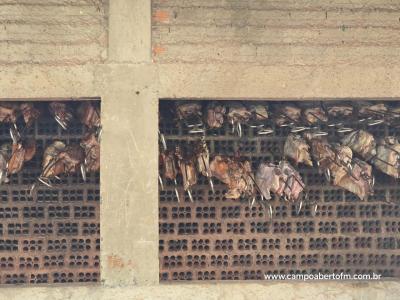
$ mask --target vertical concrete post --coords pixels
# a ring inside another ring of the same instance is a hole
[[[101,249],[102,281],[107,286],[132,285],[138,284],[142,285],[158,283],[158,215],[157,166],[158,162],[157,149],[158,104],[156,91],[157,75],[151,61],[151,10],[150,1],[126,0],[114,0],[110,2],[109,37],[109,50],[107,64],[98,66],[96,70],[96,85],[100,87],[100,94],[102,98],[103,125],[101,187],[102,194],[101,213],[101,232],[102,240]]]

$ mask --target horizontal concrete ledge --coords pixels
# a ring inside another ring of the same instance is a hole
[[[37,66],[3,67],[0,71],[3,78],[0,82],[0,98],[47,98],[93,96],[103,97],[106,90],[108,95],[114,93],[110,89],[110,79],[115,88],[115,93],[121,95],[120,88],[125,87],[127,97],[130,92],[133,96],[135,92],[130,90],[121,82],[128,80],[138,88],[149,89],[155,92],[157,98],[247,99],[311,99],[358,98],[383,99],[400,98],[400,64],[379,67],[375,66],[365,67],[351,66],[321,67],[299,66],[286,67],[266,66],[257,66],[245,64],[161,64],[146,63],[142,64],[110,64],[90,65],[78,67],[74,66],[57,67]],[[141,80],[144,74],[147,80]],[[119,80],[117,75],[122,74]]]
[[[157,67],[159,71],[159,98],[187,98],[256,99],[282,99],[286,98],[301,99],[344,98],[398,98],[400,94],[400,65],[392,65],[391,68],[379,67],[338,66],[334,67],[302,66],[283,67],[271,66],[254,66],[246,64],[159,64]]]
[[[224,101],[240,100],[261,101],[281,102],[300,101],[322,101],[320,100],[327,101],[373,101],[371,100],[378,101],[399,101],[400,99],[399,97],[362,97],[364,98],[356,97],[333,97],[323,98],[319,97],[297,98],[258,98],[254,97],[250,98],[247,97],[243,98],[234,97],[226,98],[210,98],[208,99],[203,97],[199,98],[190,97],[188,98],[160,98],[161,101],[167,100],[180,101],[186,101],[190,100],[197,101],[211,100]]]
[[[302,282],[278,283],[274,282],[254,283],[232,282],[200,284],[178,284],[147,286],[114,287],[92,286],[82,286],[21,288],[4,288],[0,290],[1,299],[50,299],[54,300],[63,299],[77,299],[81,300],[88,299],[106,300],[121,299],[161,299],[165,300],[188,299],[227,299],[231,300],[238,299],[268,299],[272,294],[274,300],[309,299],[361,299],[365,300],[374,299],[397,300],[400,292],[400,282],[337,282],[329,281],[321,282],[317,281],[306,283]]]

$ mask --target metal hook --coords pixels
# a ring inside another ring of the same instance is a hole
[[[349,132],[354,131],[354,129],[347,127],[342,127],[336,130],[338,131],[336,132],[341,133],[345,133]]]
[[[264,124],[256,123],[258,122],[253,123],[250,121],[246,124],[251,128],[263,128],[264,126]]]
[[[268,214],[270,218],[270,222],[272,222],[273,214],[272,215],[273,210],[271,205],[272,204],[268,203],[269,208],[268,209]],[[267,210],[267,205],[266,201],[260,201],[259,203],[261,208],[262,208],[264,212]],[[264,215],[267,216],[267,214]]]
[[[167,150],[167,146],[164,134],[161,133],[159,129],[158,132],[159,136],[162,146],[163,146],[163,150],[165,151]]]
[[[164,190],[164,186],[163,181],[160,175],[158,175],[158,178],[161,190]]]
[[[252,199],[252,201],[250,205],[250,209],[254,206],[256,199],[255,195]]]
[[[264,128],[260,129],[257,133],[259,135],[266,135],[271,134],[275,131],[273,129],[269,128]]]
[[[200,116],[196,114],[197,115],[193,115],[189,116],[185,119],[184,118],[184,122],[186,126],[186,127],[191,128],[198,128],[203,126],[203,122]],[[190,123],[189,123],[189,120],[194,122]]]
[[[299,126],[297,127],[295,127],[291,129],[291,133],[295,133],[300,132],[307,130],[311,129],[309,128],[311,127]]]
[[[318,208],[318,204],[317,202],[314,206],[313,212],[314,210],[314,215],[318,214],[317,213]]]
[[[213,181],[211,177],[208,177],[210,187],[213,194],[215,194],[214,186]]]
[[[174,189],[178,202],[180,202],[179,191],[178,193],[177,185],[178,187],[177,181],[178,180],[174,179],[174,183],[175,187]]]
[[[192,129],[189,130],[189,134],[203,133],[204,134],[206,130],[203,126],[204,126],[203,121],[202,121],[200,116],[196,115],[195,118],[199,118],[198,119],[196,124],[196,120],[195,119],[193,124],[186,124],[187,127]]]
[[[381,119],[382,120],[372,120],[369,122],[367,122],[367,126],[373,126],[384,123],[385,121]]]
[[[207,165],[203,156],[201,155],[202,162],[205,170],[206,170],[206,176],[208,179],[211,190],[213,194],[215,194],[213,180],[212,182],[212,177],[210,173],[209,174],[209,170],[207,170]],[[204,144],[205,142],[204,137],[203,135],[203,139],[202,137]]]
[[[272,222],[273,216],[273,209],[271,204],[269,202],[269,216]]]
[[[33,184],[32,185],[29,192],[29,196],[32,197],[35,190],[36,190],[37,186],[37,184],[35,183]]]
[[[263,201],[264,198],[262,192],[255,179],[251,174],[248,174],[248,175],[253,182],[254,186],[255,186],[257,191],[258,191],[262,198]]]
[[[192,194],[190,189],[191,188],[187,189],[187,191],[189,198],[192,203],[194,202]]]
[[[101,141],[103,130],[102,126],[98,126],[100,127],[97,127],[96,131],[95,135],[96,133],[97,138],[97,142],[99,142],[100,144]]]
[[[43,177],[39,177],[38,180],[45,185],[51,188],[53,188],[49,179]],[[47,179],[48,181],[48,182],[46,181]]]
[[[65,130],[67,129],[67,124],[60,119],[59,116],[55,115],[55,117],[54,117],[57,123]]]
[[[325,177],[328,182],[331,182],[331,177],[330,170],[328,169],[326,169],[324,173]]]
[[[332,123],[326,125],[329,127],[339,127],[343,125],[343,123],[341,122],[337,122],[339,123]]]
[[[299,206],[296,213],[298,216],[300,214],[303,203],[303,200],[301,200],[299,204]]]
[[[234,134],[235,132],[235,128],[234,121],[232,118],[231,123],[232,129],[231,133]]]
[[[86,182],[87,177],[86,176],[86,171],[85,164],[81,164],[80,167],[81,174],[84,182]]]
[[[15,124],[14,123],[14,128],[12,127],[10,127],[9,131],[11,139],[12,139],[13,143],[13,144],[17,144],[21,137],[17,129]]]
[[[326,136],[330,133],[323,131],[319,131],[317,132],[316,132],[312,135],[317,136]]]
[[[190,135],[191,134],[200,133],[204,133],[205,131],[205,129],[204,128],[200,128],[194,127],[193,129],[189,130]]]
[[[242,127],[240,122],[237,123],[238,136],[241,137],[242,137]]]

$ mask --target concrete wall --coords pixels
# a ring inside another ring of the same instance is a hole
[[[107,5],[100,0],[61,1],[53,0],[33,0],[27,1],[12,0],[8,1],[0,1],[0,65],[34,64],[59,65],[65,65],[103,62],[107,57],[107,24],[108,10]]]
[[[68,286],[0,289],[0,299],[300,299],[399,299],[400,285],[397,281],[384,282],[240,283],[158,285],[158,277],[157,116],[158,99],[163,97],[276,99],[283,98],[400,97],[399,27],[400,5],[397,1],[381,0],[312,1],[210,0],[156,0],[152,8],[149,0],[110,0],[110,4],[97,0],[0,0],[1,33],[0,54],[0,98],[101,97],[103,102],[102,118],[103,124],[101,192],[102,284],[95,286]]]
[[[392,1],[337,1],[322,0],[318,1],[299,0],[293,1],[225,0],[221,1],[209,0],[193,0],[189,1],[171,0],[155,0],[153,7],[153,43],[157,62],[168,63],[243,63],[260,66],[309,66],[313,67],[346,65],[359,66],[377,66],[398,61],[400,54],[399,50],[400,26],[399,14],[400,2]]]

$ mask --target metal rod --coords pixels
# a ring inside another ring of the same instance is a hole
[[[174,182],[175,187],[174,190],[179,204],[180,200],[179,193],[177,187],[178,186],[176,178],[175,177]]]
[[[163,181],[160,175],[158,175],[158,179],[160,184],[161,190],[165,190],[164,189]]]

